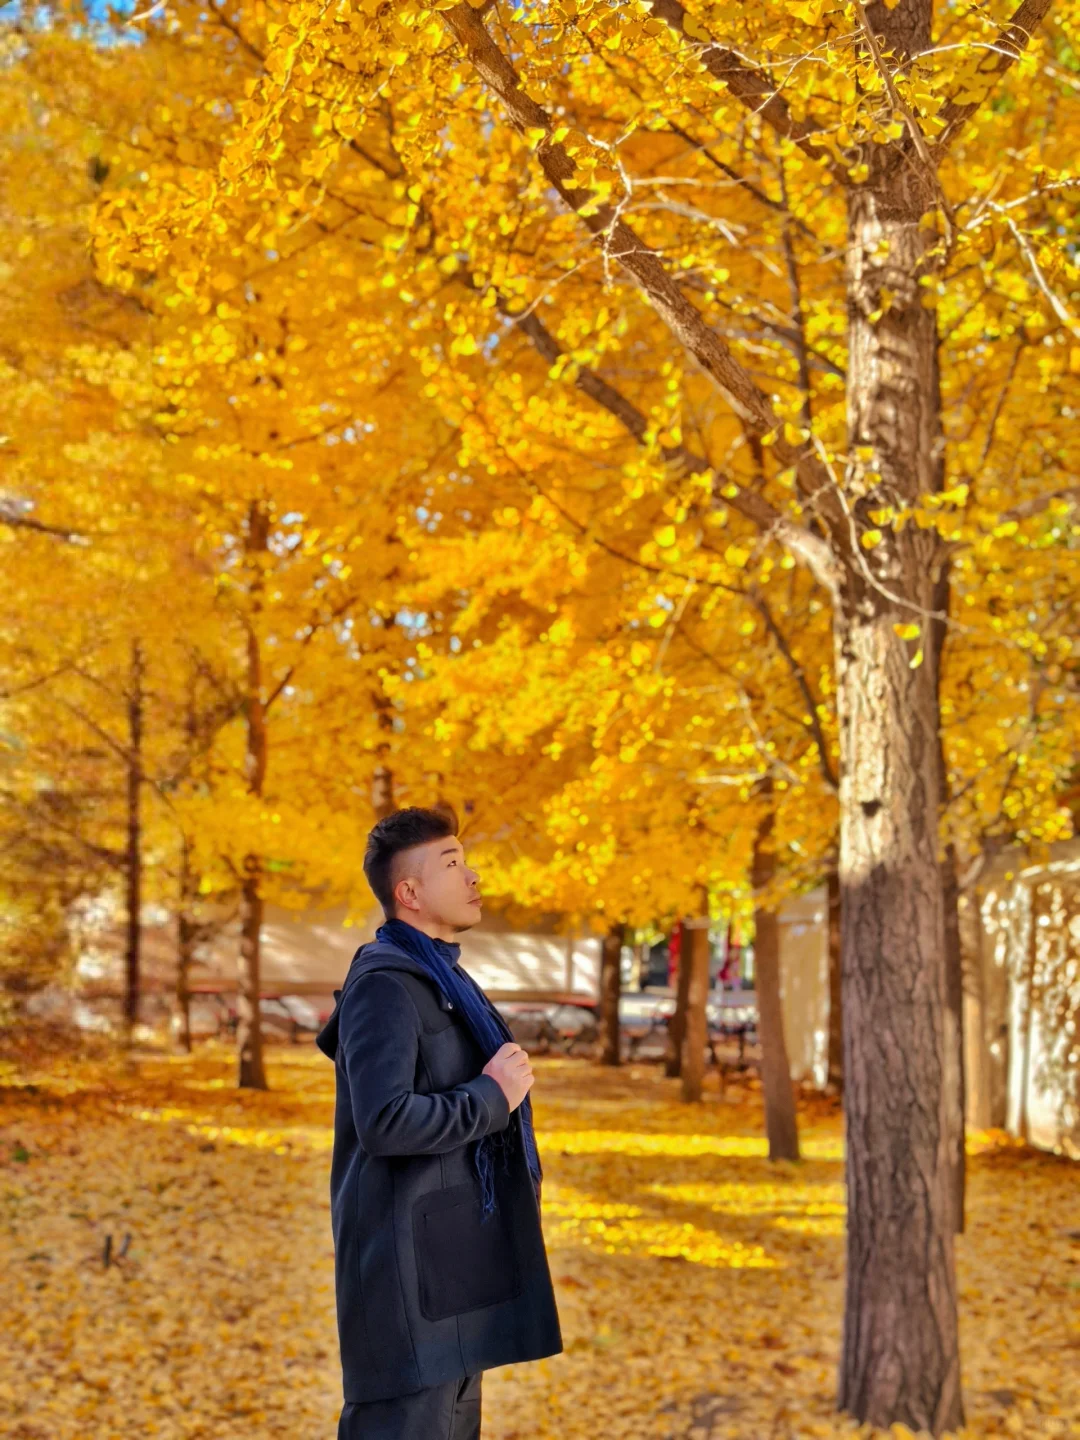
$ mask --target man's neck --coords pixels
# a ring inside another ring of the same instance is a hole
[[[437,939],[452,944],[457,943],[457,932],[432,920],[422,919],[409,915],[399,915],[395,918],[433,939]]]

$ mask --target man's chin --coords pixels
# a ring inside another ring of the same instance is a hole
[[[478,924],[482,917],[482,911],[480,906],[470,907],[474,913],[469,918],[456,921],[453,927],[456,933],[463,933],[473,928]]]

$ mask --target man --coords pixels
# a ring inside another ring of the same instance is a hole
[[[540,1172],[528,1096],[534,1079],[528,1058],[477,984],[458,963],[457,937],[479,922],[481,908],[477,873],[467,867],[453,816],[416,807],[391,814],[371,830],[364,862],[365,875],[387,918],[373,942],[358,949],[318,1045],[335,1062],[337,1095],[331,1185],[338,1323],[345,1390],[337,1440],[479,1440],[483,1369],[555,1355],[563,1348],[540,1223]]]

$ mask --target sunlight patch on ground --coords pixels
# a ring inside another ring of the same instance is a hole
[[[603,1253],[675,1258],[711,1268],[775,1268],[780,1262],[767,1254],[763,1246],[746,1244],[689,1222],[680,1222],[649,1214],[639,1205],[605,1202],[562,1185],[544,1197],[545,1232],[551,1249],[574,1244],[599,1248]]]
[[[840,1236],[844,1235],[846,1210],[841,1183],[794,1184],[716,1183],[682,1183],[678,1184],[650,1184],[647,1188],[650,1194],[681,1204],[705,1207],[713,1213],[735,1217],[761,1216],[777,1229],[817,1236]]]
[[[546,1152],[557,1152],[567,1156],[616,1153],[628,1156],[664,1156],[672,1158],[689,1158],[697,1156],[714,1156],[726,1158],[768,1158],[768,1146],[765,1137],[714,1134],[650,1133],[592,1129],[571,1131],[545,1130],[542,1136],[542,1149]],[[804,1157],[808,1159],[841,1161],[843,1157],[842,1142],[838,1136],[810,1137],[803,1144]]]

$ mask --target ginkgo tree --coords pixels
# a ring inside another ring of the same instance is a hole
[[[389,91],[405,161],[415,179],[403,230],[402,283],[409,244],[469,269],[482,288],[511,274],[524,301],[583,269],[608,308],[602,348],[630,356],[635,339],[691,374],[687,389],[711,385],[747,443],[766,452],[759,484],[740,457],[710,460],[711,496],[806,568],[832,606],[840,745],[840,831],[849,1152],[848,1305],[839,1402],[861,1418],[941,1431],[962,1421],[948,1169],[945,919],[936,837],[943,782],[939,745],[939,673],[953,549],[969,524],[980,536],[1009,541],[1011,525],[1047,528],[1046,503],[1070,484],[1066,453],[1055,445],[1038,466],[1015,466],[1006,491],[979,491],[979,475],[957,475],[946,442],[942,403],[967,377],[946,367],[938,318],[964,306],[1001,317],[1006,346],[991,345],[991,366],[1034,309],[1044,343],[1040,422],[1062,434],[1061,393],[1073,336],[1069,125],[1042,123],[1051,97],[1060,114],[1076,108],[1068,67],[1075,8],[1065,4],[1048,40],[1030,44],[1051,3],[935,10],[929,0],[748,10],[656,0],[616,4],[416,4],[387,7],[292,6],[267,25],[265,72],[253,87],[206,215],[227,213],[238,191],[276,195],[278,158],[309,140],[308,172],[321,183],[365,127],[380,125]],[[741,289],[763,260],[728,224],[715,171],[765,192],[760,230],[806,227],[833,255],[810,260],[812,300],[790,298],[778,317],[771,285]],[[839,376],[806,406],[810,354],[775,342],[796,303]],[[777,186],[745,173],[743,133],[767,134]],[[486,341],[469,326],[459,349]]]

